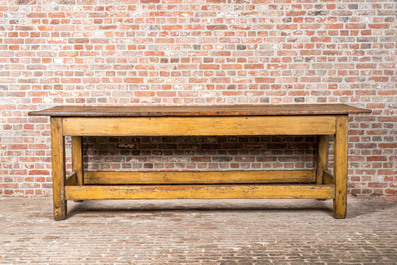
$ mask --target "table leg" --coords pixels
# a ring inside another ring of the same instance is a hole
[[[83,184],[83,156],[82,137],[80,136],[72,136],[72,170],[77,176],[77,185],[82,186]]]
[[[323,180],[324,170],[328,170],[328,164],[329,144],[329,136],[327,135],[320,135],[319,138],[317,154],[316,173],[316,184],[321,185],[319,184],[323,184]]]
[[[72,136],[71,140],[72,146],[72,171],[77,174],[76,175],[77,184],[78,186],[82,186],[84,182],[83,177],[83,154],[82,137],[80,136]],[[82,200],[75,200],[75,202],[82,202]]]
[[[336,123],[336,131],[334,143],[334,174],[335,194],[335,198],[333,201],[333,214],[334,218],[340,219],[344,219],[346,217],[347,199],[347,173],[348,159],[347,155],[348,147],[348,116],[347,115],[343,116],[338,116]]]
[[[66,178],[65,161],[65,142],[63,132],[62,118],[56,117],[51,117],[51,136],[52,158],[52,167],[53,189],[53,197],[54,219],[57,221],[65,219],[67,214],[67,202],[65,199],[65,182]]]

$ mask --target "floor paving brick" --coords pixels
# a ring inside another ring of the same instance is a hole
[[[397,200],[379,197],[367,197],[363,198],[349,197],[347,219],[339,220],[332,219],[332,201],[304,200],[173,200],[85,201],[80,203],[68,202],[69,216],[67,220],[56,222],[52,220],[52,203],[50,198],[30,199],[0,199],[0,264],[397,264]]]

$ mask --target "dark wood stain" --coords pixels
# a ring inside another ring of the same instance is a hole
[[[371,110],[359,108],[343,104],[282,104],[280,105],[238,105],[186,106],[58,106],[38,111],[29,112],[29,116],[48,116],[71,117],[183,117],[206,116],[276,116],[299,115],[341,115],[365,113],[371,113]]]

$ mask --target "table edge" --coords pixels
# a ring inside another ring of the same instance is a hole
[[[306,111],[302,110],[298,111],[291,110],[277,111],[264,110],[262,114],[260,111],[238,110],[216,111],[206,113],[194,112],[183,113],[176,111],[168,111],[164,112],[154,111],[145,111],[125,113],[110,112],[101,114],[82,111],[78,113],[69,111],[63,111],[51,110],[59,106],[49,108],[37,111],[28,112],[28,116],[39,116],[62,117],[217,117],[256,116],[310,116],[333,115],[365,114],[373,113],[371,109],[360,108],[344,104],[306,104],[309,105],[326,105],[328,106],[333,105],[337,106],[342,105],[353,109],[345,110],[341,110],[325,111],[318,113],[308,110]],[[231,105],[211,105],[207,106],[203,105],[198,106],[186,106],[188,107],[227,107]],[[236,107],[241,106],[248,106],[252,107],[256,106],[260,107],[261,105],[236,105]],[[161,106],[129,106],[132,107],[163,107]],[[283,106],[283,104],[273,105],[269,104],[261,106]],[[101,107],[119,107],[117,106],[99,106]],[[75,107],[75,105],[67,105],[71,107]],[[291,104],[284,104],[287,106]],[[163,106],[166,107],[172,107],[170,106]],[[181,107],[179,106],[172,106],[175,107]],[[122,107],[128,107],[127,105]],[[293,104],[294,105],[300,105],[298,104]],[[84,106],[87,107],[92,107],[90,106]],[[94,107],[99,107],[97,106],[91,106]]]

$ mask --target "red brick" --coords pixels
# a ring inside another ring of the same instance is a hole
[[[311,40],[313,42],[331,42],[331,38],[329,37],[312,37]]]
[[[242,65],[240,64],[225,64],[221,65],[221,68],[224,70],[241,69],[242,69]]]
[[[144,79],[142,78],[125,78],[124,81],[126,83],[143,83],[144,81]]]
[[[385,156],[368,156],[367,159],[367,161],[387,161],[387,157]]]
[[[262,69],[264,68],[264,64],[245,64],[244,67],[244,69]]]
[[[49,175],[49,171],[47,170],[29,170],[29,173],[27,174],[32,175]]]
[[[385,76],[372,76],[374,77],[370,77],[369,80],[377,82],[387,82],[389,81],[389,77]]]
[[[165,25],[161,27],[163,28],[161,29],[166,30],[180,30],[184,27],[181,25]]]
[[[143,54],[145,54],[145,56],[164,56],[164,52],[162,51],[147,51]]]
[[[215,64],[200,64],[199,69],[206,70],[213,69],[211,70],[216,70],[220,69],[220,66]]]
[[[209,30],[227,30],[228,28],[228,26],[226,25],[208,25],[206,28]]]
[[[140,3],[143,4],[159,4],[160,2],[160,0],[140,0]]]

